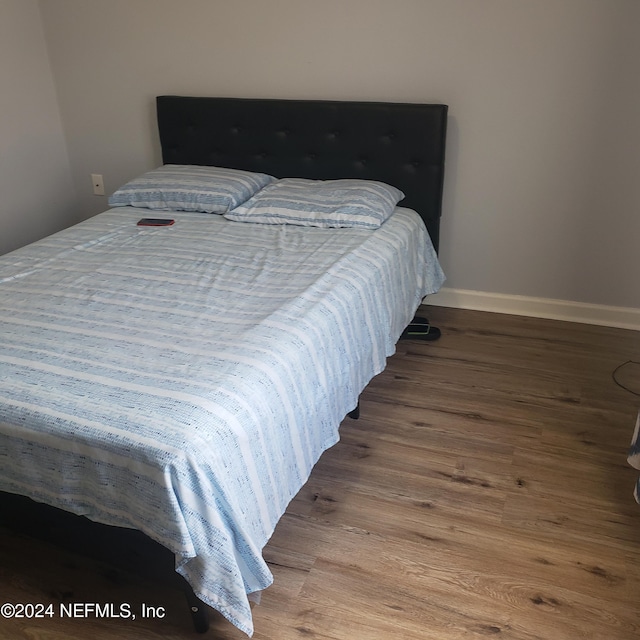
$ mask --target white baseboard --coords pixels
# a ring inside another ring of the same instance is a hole
[[[428,296],[424,301],[427,305],[431,305],[492,312],[568,321],[636,330],[640,330],[640,309],[591,304],[551,299],[443,288],[438,293]]]

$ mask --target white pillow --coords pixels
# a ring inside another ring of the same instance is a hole
[[[377,229],[392,214],[398,202],[404,198],[404,194],[396,188],[381,182],[357,179],[348,179],[319,181],[297,178],[287,178],[276,181],[257,193],[246,202],[225,214],[226,218],[237,221],[273,224],[290,224],[328,228],[335,227],[346,227],[368,229]]]
[[[108,200],[111,207],[130,206],[161,210],[195,211],[221,214],[242,204],[262,188],[276,179],[265,174],[226,168],[192,165],[181,165],[167,164],[148,172],[119,188]]]

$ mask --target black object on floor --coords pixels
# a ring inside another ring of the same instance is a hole
[[[400,340],[411,340],[434,341],[441,337],[441,333],[440,329],[431,325],[426,317],[415,317],[400,336]]]

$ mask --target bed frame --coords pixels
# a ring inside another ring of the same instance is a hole
[[[314,179],[358,178],[380,180],[400,188],[407,197],[399,204],[416,210],[424,221],[436,250],[439,244],[439,228],[443,187],[447,105],[417,104],[161,96],[157,100],[158,127],[164,163],[211,165],[265,172],[278,177],[302,177]],[[185,592],[196,630],[202,633],[208,629],[207,607],[200,602],[184,579],[173,571],[173,554],[139,532],[101,525],[18,496],[0,493],[0,524],[45,538],[70,550],[95,557],[98,549],[127,548],[126,567],[137,566],[141,573],[156,579],[164,566]],[[116,565],[116,554],[105,558],[101,553],[100,559]]]
[[[277,177],[298,177],[314,179],[359,178],[386,182],[402,190],[406,197],[399,205],[416,210],[425,222],[434,246],[438,250],[443,185],[447,110],[447,105],[368,102],[353,102],[162,96],[157,98],[157,113],[163,163],[221,166],[268,173]]]

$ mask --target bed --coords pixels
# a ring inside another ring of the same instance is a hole
[[[358,406],[359,394],[381,370],[425,295],[437,291],[444,278],[436,256],[439,237],[447,109],[445,105],[237,99],[158,96],[157,113],[164,168],[218,167],[271,179],[255,187],[249,201],[293,178],[299,181],[379,181],[401,190],[405,197],[377,227],[285,224],[232,216],[244,203],[219,215],[129,201],[62,232],[0,258],[0,488],[7,496],[22,496],[103,524],[143,533],[175,555],[175,569],[189,583],[194,598],[211,606],[249,636],[253,631],[249,596],[267,588],[273,579],[261,553],[288,504],[307,479],[322,452],[337,442],[340,422]],[[145,217],[173,219],[171,227],[139,227],[136,222]]]

